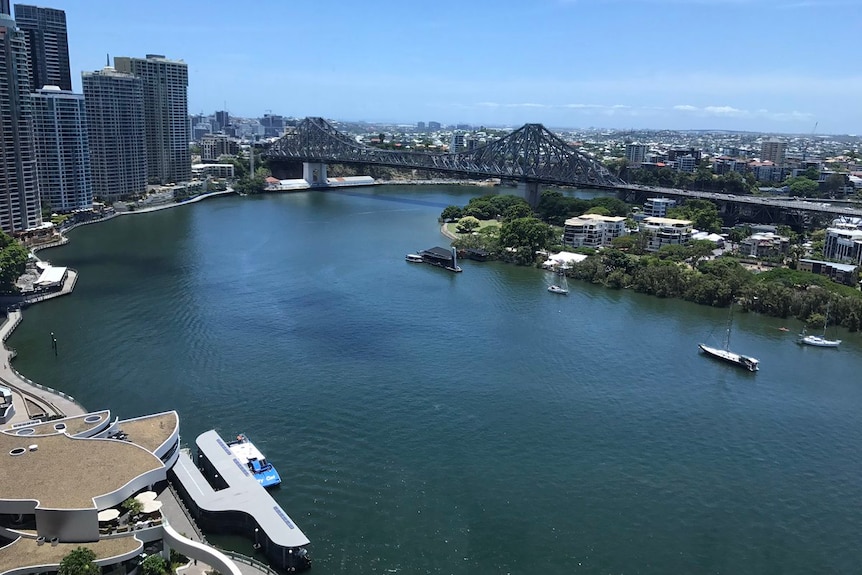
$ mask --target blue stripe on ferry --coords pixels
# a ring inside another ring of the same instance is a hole
[[[277,505],[273,508],[276,513],[287,525],[291,529],[295,529],[295,525],[292,522],[280,507]]]
[[[247,477],[249,476],[249,473],[246,467],[239,462],[236,458],[233,458],[234,463],[235,463],[242,473]]]
[[[232,455],[232,453],[228,446],[225,443],[221,438],[217,438],[216,441],[219,446],[229,455]]]

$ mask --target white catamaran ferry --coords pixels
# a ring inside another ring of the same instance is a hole
[[[278,486],[281,482],[280,476],[272,464],[269,463],[263,455],[250,441],[243,433],[237,436],[236,440],[228,443],[230,450],[241,462],[245,463],[259,484],[266,488]]]

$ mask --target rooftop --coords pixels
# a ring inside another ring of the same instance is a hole
[[[619,223],[625,221],[626,217],[608,216],[597,214],[583,214],[566,220],[564,225],[577,225],[589,221],[598,221],[612,223]]]
[[[94,498],[117,491],[135,478],[149,471],[160,469],[163,465],[159,458],[140,446],[124,441],[104,439],[77,439],[64,434],[33,436],[17,436],[5,431],[0,434],[0,482],[2,486],[1,500],[37,501],[40,508],[67,509],[95,508]],[[25,449],[24,453],[15,456],[9,453],[18,448]]]
[[[644,218],[644,223],[662,226],[671,226],[678,227],[685,226],[689,226],[693,223],[688,220],[683,220],[675,219],[652,216]]]
[[[62,543],[54,545],[48,542],[39,545],[35,539],[21,538],[4,547],[0,548],[0,574],[15,569],[20,569],[31,566],[58,565],[67,554],[78,547],[90,548],[96,555],[96,560],[108,559],[140,551],[144,544],[134,537],[117,538],[103,539],[96,542],[76,543]]]
[[[128,440],[153,453],[168,440],[180,424],[176,412],[168,412],[119,422],[120,429],[128,436]]]
[[[822,264],[823,265],[828,266],[840,271],[850,273],[854,272],[858,267],[857,265],[849,264],[845,264],[809,259],[799,259],[800,263]]]
[[[21,429],[34,429],[33,433],[28,437],[57,434],[61,431],[73,436],[101,426],[110,416],[110,410],[104,410],[104,411],[89,413],[77,416],[73,416],[36,424],[17,427],[13,430],[6,430],[15,433],[21,433]]]

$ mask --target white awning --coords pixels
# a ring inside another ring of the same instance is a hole
[[[149,514],[153,513],[161,509],[163,503],[160,501],[151,500],[144,503],[141,510],[142,513]]]
[[[118,518],[120,514],[119,510],[111,508],[110,509],[106,509],[98,513],[98,522],[106,522],[114,520]]]
[[[144,504],[148,502],[156,500],[157,494],[152,491],[145,491],[135,496],[135,499],[141,503]]]
[[[40,276],[34,285],[39,286],[45,286],[56,285],[62,283],[65,277],[67,271],[67,267],[48,267],[42,271]]]

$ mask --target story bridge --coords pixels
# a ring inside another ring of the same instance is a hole
[[[601,164],[575,148],[539,124],[527,124],[494,142],[470,151],[450,153],[427,153],[411,151],[392,151],[364,145],[338,130],[321,117],[311,117],[305,119],[292,131],[276,141],[266,153],[269,162],[303,162],[303,178],[312,185],[326,185],[326,163],[371,165],[432,171],[473,178],[497,178],[516,182],[527,200],[534,207],[539,199],[539,184],[614,189],[625,183],[612,174]]]
[[[687,199],[706,199],[716,204],[726,224],[731,225],[741,222],[774,223],[787,224],[799,229],[825,223],[835,217],[862,217],[862,210],[858,205],[838,206],[827,203],[686,190],[628,184],[612,174],[602,165],[537,123],[527,124],[493,143],[468,151],[453,153],[432,153],[385,150],[361,144],[320,117],[309,117],[274,143],[264,154],[271,163],[303,163],[303,178],[313,187],[327,185],[327,164],[375,165],[399,168],[418,169],[472,178],[495,178],[517,182],[520,193],[535,207],[540,197],[539,185],[597,188],[615,192],[619,198],[631,203],[642,203],[647,197],[668,197],[683,201]]]

